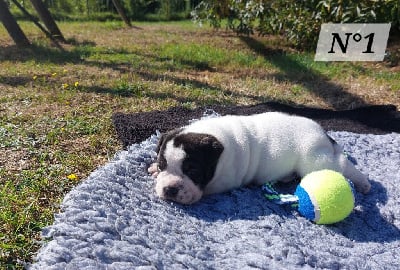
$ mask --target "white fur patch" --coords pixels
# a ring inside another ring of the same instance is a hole
[[[172,144],[175,142],[171,139],[166,145],[164,156],[167,161],[167,170],[171,173],[175,173],[179,175],[182,174],[182,169],[181,171],[182,163],[183,161],[186,156],[186,154],[182,147],[176,147]]]

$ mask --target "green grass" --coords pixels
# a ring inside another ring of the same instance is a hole
[[[251,104],[274,100],[287,103],[343,109],[370,104],[394,103],[399,106],[400,81],[399,74],[385,64],[329,63],[314,62],[312,54],[296,52],[278,37],[240,37],[225,31],[216,32],[208,27],[200,28],[189,21],[168,23],[135,23],[135,28],[128,29],[118,22],[72,22],[58,23],[69,44],[62,44],[63,50],[53,47],[31,23],[21,22],[22,27],[34,45],[29,49],[16,49],[4,29],[0,29],[0,269],[22,269],[24,262],[31,262],[41,244],[40,233],[42,228],[52,223],[64,195],[86,177],[89,173],[109,160],[121,147],[115,135],[110,118],[114,112],[134,112],[168,108],[172,106],[184,106],[190,108],[212,104]]]
[[[194,42],[184,44],[167,44],[155,49],[160,57],[169,64],[168,69],[192,69],[205,70],[223,66],[226,68],[235,68],[239,66],[254,67],[263,67],[267,64],[262,57],[237,51],[233,52],[230,50],[222,48],[217,48],[211,45],[198,44]]]

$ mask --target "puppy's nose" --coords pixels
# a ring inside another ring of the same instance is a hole
[[[164,195],[168,198],[175,198],[177,195],[179,191],[180,190],[176,187],[174,187],[168,186],[163,189]]]

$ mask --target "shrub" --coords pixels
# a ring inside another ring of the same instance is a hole
[[[261,35],[270,34],[282,34],[296,46],[306,49],[315,48],[321,24],[326,22],[339,23],[375,23],[392,22],[392,29],[400,30],[400,1],[396,0],[307,0],[300,1],[270,0],[225,0],[221,1],[211,0],[205,0],[200,3],[192,13],[194,20],[200,22],[208,21],[215,27],[220,27],[223,20],[227,20],[227,27],[239,33],[248,34],[256,32]]]

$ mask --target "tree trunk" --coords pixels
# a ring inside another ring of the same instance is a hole
[[[19,0],[11,0],[14,4],[15,5],[22,11],[24,15],[28,18],[44,33],[45,33],[45,35],[54,40],[51,34],[39,23],[37,19],[28,12],[18,1]]]
[[[30,0],[30,1],[37,12],[40,18],[43,22],[48,30],[54,38],[59,40],[65,42],[65,40],[62,34],[50,13],[44,4],[41,0]]]
[[[119,0],[112,0],[113,3],[119,14],[127,26],[131,27],[131,24],[125,13],[125,12]]]
[[[16,44],[16,45],[21,46],[29,46],[30,44],[29,40],[27,38],[19,26],[10,12],[7,5],[4,1],[5,0],[0,0],[0,19],[10,35]]]

